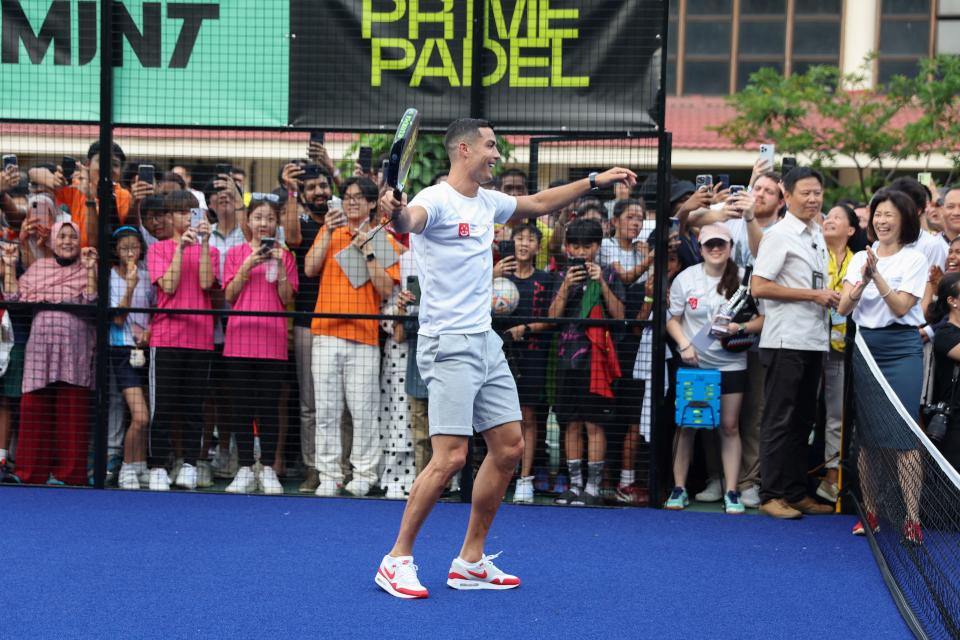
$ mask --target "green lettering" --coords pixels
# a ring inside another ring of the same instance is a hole
[[[499,42],[485,38],[484,47],[493,54],[496,59],[496,65],[493,71],[488,75],[482,78],[482,86],[486,87],[491,86],[501,81],[506,73],[508,65],[507,55],[505,49]]]
[[[581,76],[563,77],[562,59],[563,38],[556,37],[551,40],[551,86],[556,87],[587,87],[591,84],[589,76]]]
[[[539,0],[539,19],[538,23],[539,27],[537,33],[540,37],[549,38],[579,38],[579,29],[551,29],[548,23],[552,20],[575,20],[579,18],[579,9],[550,9],[550,0]]]
[[[414,41],[420,39],[419,28],[420,23],[443,23],[443,38],[448,40],[454,38],[454,31],[453,0],[442,0],[442,10],[437,12],[421,12],[419,7],[421,0],[410,0],[409,31],[409,39]]]
[[[463,45],[463,86],[472,86],[473,54],[474,30],[473,26],[474,14],[474,0],[466,0],[466,33]]]
[[[520,48],[547,48],[551,45],[549,39],[537,38],[515,38],[510,41],[510,72],[509,87],[549,87],[549,79],[545,77],[522,77],[520,73],[523,67],[538,67],[545,68],[550,66],[550,57],[533,57],[521,56]]]
[[[429,38],[424,41],[424,46],[417,61],[410,83],[410,87],[419,87],[423,77],[446,77],[451,87],[459,87],[460,83],[446,40],[438,38]],[[442,63],[442,67],[430,67],[429,63],[434,47],[439,52]]]
[[[518,37],[523,16],[526,13],[527,21],[527,37],[536,37],[537,33],[537,9],[536,0],[516,0],[510,22],[510,26],[507,30],[502,0],[490,0],[490,6],[493,16],[493,21],[498,39],[512,39]],[[489,28],[489,21],[486,26]]]
[[[406,40],[397,38],[372,38],[371,43],[371,87],[381,87],[382,71],[388,71],[405,69],[411,66],[415,59],[416,51],[412,43]],[[398,59],[383,59],[382,55],[383,49],[401,49],[404,55]]]
[[[395,0],[395,6],[393,11],[385,12],[373,12],[372,5],[373,0],[363,0],[362,5],[362,16],[361,20],[362,38],[369,39],[372,37],[372,24],[375,22],[396,22],[403,16],[406,10],[406,0]]]

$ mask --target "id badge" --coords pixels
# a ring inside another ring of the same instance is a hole
[[[824,289],[824,278],[823,273],[815,270],[812,274],[812,289]]]

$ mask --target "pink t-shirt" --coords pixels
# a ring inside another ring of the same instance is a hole
[[[214,317],[210,315],[165,314],[158,313],[153,316],[150,343],[151,347],[166,347],[205,350],[213,350]],[[180,282],[174,294],[169,296],[158,286],[156,305],[158,309],[195,309],[208,310],[212,308],[209,292],[202,290],[199,283],[200,247],[199,243],[183,249]],[[166,272],[172,262],[176,247],[176,240],[157,241],[148,248],[147,263],[151,283],[157,283]],[[220,280],[218,250],[211,246],[208,251],[215,280]]]
[[[228,320],[224,345],[224,357],[232,357],[288,360],[287,319],[283,317],[230,316]],[[261,263],[252,269],[250,276],[232,305],[234,311],[285,311],[284,306],[279,296],[277,282],[268,282],[266,276],[268,263]],[[252,251],[250,244],[244,243],[228,250],[224,267],[225,287],[229,286]],[[295,293],[299,286],[296,261],[291,252],[283,251],[283,263],[287,278]]]

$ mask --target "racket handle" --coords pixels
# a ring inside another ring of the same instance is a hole
[[[394,196],[398,201],[402,201],[402,193],[400,189],[395,188],[393,192]]]

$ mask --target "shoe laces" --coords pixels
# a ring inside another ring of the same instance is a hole
[[[419,568],[412,560],[405,561],[394,561],[393,565],[396,572],[396,579],[398,582],[405,581],[412,581],[418,583],[417,573]]]

